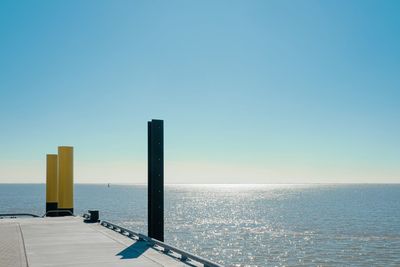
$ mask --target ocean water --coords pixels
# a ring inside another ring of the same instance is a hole
[[[167,185],[165,193],[165,241],[189,251],[228,266],[400,266],[400,185]],[[105,185],[79,185],[75,186],[75,214],[82,214],[88,209],[100,209],[100,218],[111,221],[138,232],[147,233],[147,191],[145,186],[137,185],[113,185],[109,188]],[[39,214],[44,214],[45,192],[45,185],[24,185],[0,184],[0,213],[13,212],[29,212]]]

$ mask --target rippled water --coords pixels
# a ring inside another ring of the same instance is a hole
[[[184,249],[228,266],[400,266],[400,185],[168,185],[165,194],[165,241]],[[104,185],[75,185],[75,209],[77,214],[81,214],[88,209],[99,209],[101,218],[106,219],[136,231],[146,233],[147,191],[145,186],[121,185],[112,185],[109,189]],[[0,212],[29,212],[44,214],[45,185],[0,185]]]

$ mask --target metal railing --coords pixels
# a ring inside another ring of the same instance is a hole
[[[157,246],[163,249],[163,252],[167,254],[173,252],[180,255],[180,261],[192,260],[202,264],[206,267],[223,267],[222,265],[215,263],[211,261],[185,251],[180,249],[173,246],[139,233],[134,232],[125,228],[103,220],[100,224],[105,227],[126,236],[136,240],[148,242],[150,246]]]
[[[72,216],[73,216],[73,213],[69,210],[60,209],[56,210],[50,210],[45,213],[42,217],[45,217],[49,215],[50,214],[59,215],[61,213],[66,213]]]
[[[60,212],[64,213],[68,213],[68,214],[73,216],[73,213],[69,210],[63,210],[59,209],[61,210],[53,210],[47,211],[43,216],[35,215],[37,214],[25,213],[10,213],[0,214],[0,219],[3,218],[8,218],[27,217],[33,217],[37,218],[44,217],[48,216],[50,214],[54,214],[56,215],[60,213]]]
[[[28,213],[11,213],[7,214],[0,214],[0,219],[6,217],[11,218],[15,218],[24,216],[31,217],[41,217],[39,216],[34,214]]]

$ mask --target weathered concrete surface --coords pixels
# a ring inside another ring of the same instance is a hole
[[[0,266],[2,267],[11,266],[26,267],[27,263],[25,254],[25,250],[23,241],[20,229],[19,224],[15,222],[6,222],[2,223],[0,219]]]
[[[53,217],[51,218],[34,218],[0,219],[0,266],[13,267],[11,266],[25,267],[50,266],[54,267],[63,266],[96,266],[100,267],[107,266],[113,267],[124,266],[138,266],[142,267],[163,266],[197,266],[194,262],[184,263],[151,247],[145,241],[136,241],[108,229],[98,224],[85,224],[80,217]]]

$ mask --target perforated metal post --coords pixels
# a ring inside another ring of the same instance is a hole
[[[160,241],[164,241],[164,170],[163,129],[163,120],[153,120],[148,122],[148,236]]]

